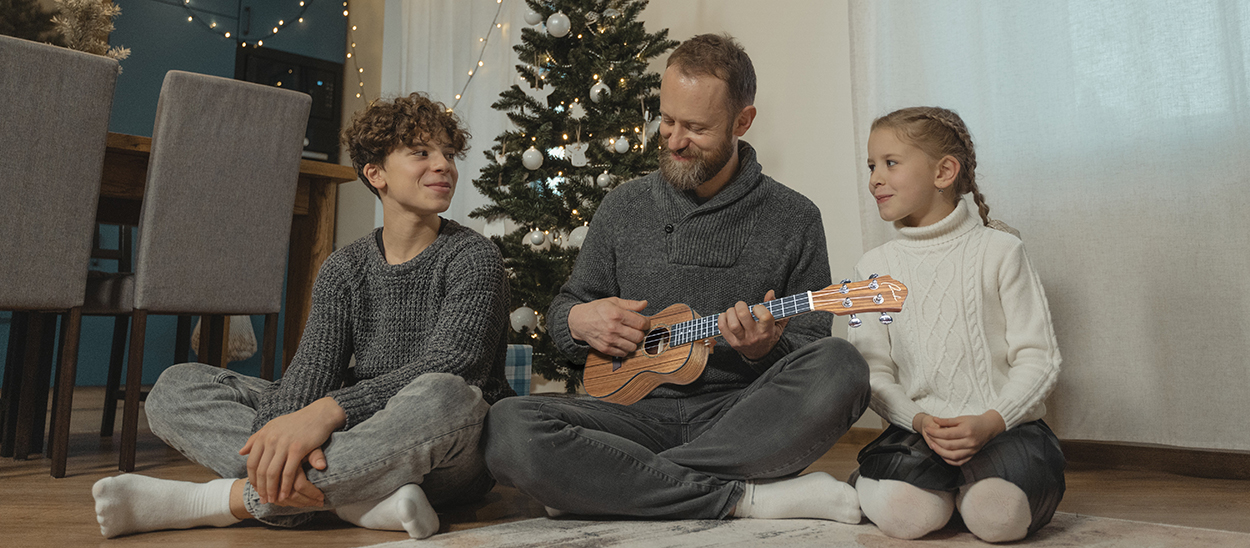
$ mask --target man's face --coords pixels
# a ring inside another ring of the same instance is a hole
[[[675,66],[671,66],[664,72],[660,92],[661,136],[666,142],[666,147],[659,152],[659,169],[664,179],[679,190],[693,190],[714,177],[725,168],[735,150],[734,117],[726,107],[728,88],[725,82],[711,75],[686,75]]]

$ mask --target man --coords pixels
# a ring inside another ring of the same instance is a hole
[[[824,288],[831,283],[820,211],[806,198],[763,175],[753,147],[739,140],[754,122],[755,74],[744,50],[729,36],[700,35],[680,45],[670,57],[660,85],[661,136],[666,140],[659,171],[620,186],[608,195],[596,213],[572,276],[548,309],[548,329],[564,354],[582,363],[590,349],[621,358],[636,349],[650,326],[647,317],[674,303],[686,303],[702,314],[724,311],[718,321],[722,333],[700,379],[688,385],[663,385],[630,407],[591,399],[532,397],[504,399],[489,410],[485,434],[487,463],[497,481],[517,487],[556,513],[686,519],[727,518],[816,518],[858,523],[862,517],[854,489],[824,473],[794,476],[822,456],[862,413],[869,399],[867,365],[848,342],[830,337],[830,317],[812,313],[777,322],[763,306],[750,307],[738,299],[781,296]]]

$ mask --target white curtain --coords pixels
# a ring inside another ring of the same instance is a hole
[[[511,127],[510,120],[490,107],[504,90],[515,82],[527,90],[529,86],[519,79],[515,69],[517,62],[512,46],[520,43],[521,30],[526,24],[522,17],[528,7],[519,0],[387,0],[384,57],[383,96],[387,97],[421,91],[450,107],[457,102],[456,95],[463,95],[454,109],[472,134],[471,148],[464,160],[458,162],[459,181],[451,208],[443,215],[480,231],[485,229],[483,219],[469,219],[468,213],[487,202],[471,185],[487,162],[482,152],[490,149],[496,136]],[[471,82],[468,70],[475,71]],[[482,66],[476,65],[480,54]]]
[[[1065,363],[1046,418],[1061,437],[1250,451],[1250,303],[1250,85],[1250,3],[1242,1],[1086,0],[1044,2],[852,0],[851,11],[854,103],[861,182],[868,179],[863,163],[869,125],[874,118],[904,106],[937,105],[958,111],[970,128],[977,146],[978,180],[994,216],[1018,229],[1045,285]],[[892,238],[893,229],[880,220],[864,184],[860,186],[861,212],[866,250]]]

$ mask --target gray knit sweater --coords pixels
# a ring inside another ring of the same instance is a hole
[[[752,304],[762,302],[768,289],[774,289],[778,298],[831,285],[825,237],[820,212],[809,199],[764,175],[751,145],[739,141],[740,171],[719,193],[701,205],[691,193],[677,191],[656,172],[624,184],[609,193],[596,212],[571,277],[550,305],[548,328],[559,349],[575,363],[584,363],[589,347],[571,337],[567,316],[574,305],[612,296],[649,301],[643,315],[652,315],[675,303],[685,303],[703,317],[722,313],[740,300]],[[648,397],[677,397],[746,386],[786,354],[831,333],[831,317],[826,313],[813,313],[792,318],[775,348],[758,361],[748,361],[719,338],[702,377],[689,385],[662,385]]]
[[[486,238],[453,221],[445,221],[436,240],[411,261],[398,265],[388,265],[372,233],[333,253],[321,267],[314,286],[311,311],[297,352],[281,379],[264,395],[252,428],[257,430],[278,416],[294,412],[327,395],[333,397],[346,413],[345,429],[350,429],[383,408],[391,397],[420,374],[443,371],[461,376],[471,385],[480,387],[488,404],[515,394],[505,380],[504,367],[509,291],[498,248]],[[357,357],[354,368],[348,368],[351,355]]]

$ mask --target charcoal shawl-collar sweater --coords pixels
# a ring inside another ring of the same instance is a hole
[[[253,426],[254,431],[280,415],[294,412],[325,396],[331,396],[346,412],[346,431],[381,410],[392,396],[422,373],[450,372],[463,377],[468,384],[479,387],[488,404],[513,394],[504,376],[509,288],[498,250],[490,240],[453,221],[445,221],[436,240],[412,260],[395,266],[387,263],[373,233],[334,252],[323,264],[315,281],[310,315],[297,352],[281,379],[263,396]],[[349,359],[355,354],[356,364],[349,370]]]
[[[643,315],[653,315],[673,304],[685,303],[703,317],[722,313],[741,300],[751,305],[762,302],[768,289],[775,290],[777,298],[829,286],[830,278],[825,237],[819,210],[810,200],[763,174],[752,146],[739,141],[739,171],[721,191],[702,204],[692,193],[675,190],[657,171],[624,184],[608,193],[594,216],[571,277],[550,305],[547,328],[561,351],[577,364],[585,361],[590,346],[571,337],[567,319],[573,305],[608,297],[649,301]],[[808,343],[831,335],[831,317],[823,312],[792,317],[775,349],[757,361],[747,360],[719,337],[702,378],[688,385],[662,385],[648,397],[675,397],[745,387],[782,357]]]

